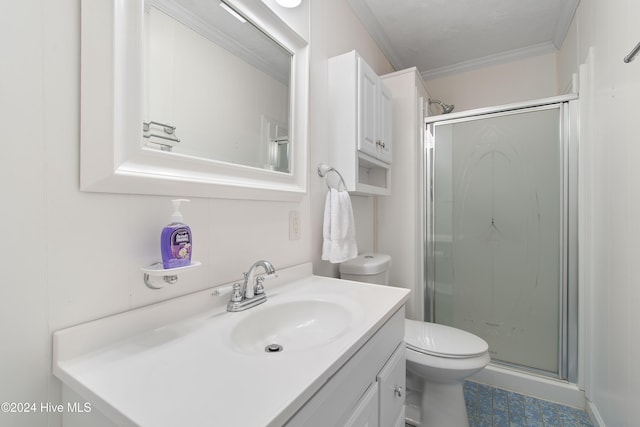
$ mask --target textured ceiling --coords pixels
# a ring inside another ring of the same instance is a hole
[[[425,79],[515,59],[553,51],[561,46],[580,0],[348,0],[354,11],[396,69],[401,69],[416,66]]]

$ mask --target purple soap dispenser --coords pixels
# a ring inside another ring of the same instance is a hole
[[[186,199],[176,199],[172,201],[174,209],[171,219],[171,223],[163,228],[161,236],[161,250],[164,269],[168,269],[187,266],[191,265],[192,243],[192,236],[190,227],[183,223],[183,217],[180,211],[180,206],[182,202],[190,202]]]

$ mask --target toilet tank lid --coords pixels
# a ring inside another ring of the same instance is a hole
[[[389,266],[391,258],[389,255],[383,254],[364,253],[353,259],[347,261],[340,264],[340,273],[347,274],[374,275],[386,271]]]

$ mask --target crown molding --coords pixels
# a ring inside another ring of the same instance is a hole
[[[554,52],[558,50],[551,41],[542,43],[523,48],[516,49],[467,61],[462,62],[448,66],[441,67],[421,72],[420,75],[425,81],[450,75],[474,70],[482,68],[540,55]]]
[[[395,70],[405,68],[402,64],[402,62],[395,53],[384,31],[368,6],[366,5],[364,0],[348,0],[349,4],[354,11],[356,16],[361,22],[367,31],[377,44],[387,59]]]
[[[564,41],[571,25],[580,2],[580,0],[575,0],[573,1],[568,1],[564,3],[562,11],[558,18],[558,24],[555,30],[552,41],[554,45],[557,49],[561,48]]]

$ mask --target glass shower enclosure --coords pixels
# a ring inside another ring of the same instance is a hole
[[[557,378],[575,380],[577,351],[576,224],[577,99],[572,95],[524,103],[427,118],[425,149],[425,279],[426,283],[425,320],[460,328],[474,333],[488,342],[493,362]]]

